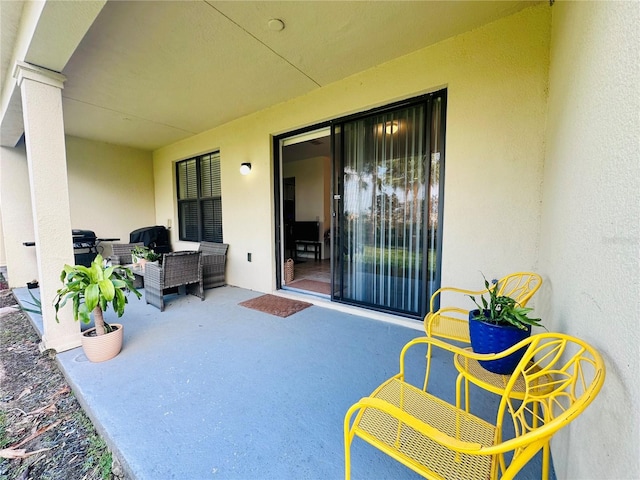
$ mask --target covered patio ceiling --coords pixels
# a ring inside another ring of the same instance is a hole
[[[65,131],[69,135],[149,150],[167,145],[276,104],[305,94],[315,89],[508,15],[538,2],[506,1],[326,2],[137,1],[82,2],[46,2],[24,55],[15,56],[16,45],[21,39],[21,18],[29,9],[24,2],[1,2],[2,36],[1,75],[4,80],[10,79],[16,58],[62,73],[67,77],[63,94]],[[21,119],[16,91],[8,107],[3,93],[3,145],[7,145],[6,130],[19,131]],[[281,19],[285,28],[279,31],[269,27],[270,19]]]

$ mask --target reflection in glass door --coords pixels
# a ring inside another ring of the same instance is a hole
[[[340,301],[416,316],[424,316],[427,300],[439,281],[439,254],[438,227],[441,223],[441,186],[442,104],[444,91],[407,106],[339,123],[334,126],[334,172],[333,299]]]

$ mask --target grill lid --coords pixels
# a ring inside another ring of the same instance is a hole
[[[73,229],[72,232],[73,241],[84,241],[95,242],[96,238],[97,238],[94,231],[86,230]]]
[[[91,248],[95,246],[97,237],[93,231],[88,230],[72,229],[72,235],[73,245],[74,249],[87,248]]]

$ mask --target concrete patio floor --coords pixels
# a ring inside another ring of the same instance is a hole
[[[142,480],[179,479],[344,479],[343,418],[350,406],[398,371],[398,355],[404,343],[422,334],[419,322],[412,328],[315,305],[284,319],[242,307],[238,303],[262,294],[229,286],[205,291],[205,302],[194,296],[170,296],[164,313],[131,295],[124,317],[118,320],[112,310],[105,318],[125,325],[125,341],[122,352],[111,361],[96,364],[88,361],[80,348],[58,354],[56,358],[81,404],[131,477]],[[412,479],[421,477],[357,438],[352,447],[352,479]],[[435,355],[430,389],[450,402],[454,402],[455,374],[450,355],[440,352]],[[494,421],[497,396],[472,393],[473,412]],[[412,380],[418,382],[424,367],[424,352],[414,351],[410,358]],[[521,480],[540,478],[540,463],[534,460],[516,477]],[[13,290],[19,301],[30,300],[27,288]],[[30,316],[40,332],[43,324],[39,315]]]

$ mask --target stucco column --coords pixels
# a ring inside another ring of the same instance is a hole
[[[59,276],[64,264],[74,264],[71,227],[61,90],[65,77],[57,73],[21,62],[16,65],[14,74],[21,92],[25,136],[35,235],[37,263],[39,276],[44,328],[42,348],[62,351],[80,346],[80,325],[73,321],[71,307],[67,307],[61,311],[57,322],[52,304],[56,291],[61,285]]]
[[[25,144],[22,142],[14,148],[0,146],[0,202],[2,210],[2,215],[5,255],[9,284],[10,288],[25,287],[27,282],[38,278],[37,262],[35,248],[23,246],[23,242],[34,240],[33,222],[28,169]]]

